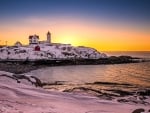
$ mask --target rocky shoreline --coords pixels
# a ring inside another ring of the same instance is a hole
[[[66,89],[61,91],[63,92],[67,92],[79,94],[86,93],[87,95],[92,92],[93,95],[91,96],[95,96],[101,99],[112,100],[118,98],[117,101],[123,103],[133,103],[137,104],[150,105],[150,102],[148,102],[145,100],[149,98],[150,90],[149,88],[143,89],[137,89],[139,88],[130,84],[110,83],[112,82],[95,82],[93,83],[86,83],[86,85],[82,86],[75,86],[72,88]],[[29,76],[22,74],[15,74],[9,75],[5,74],[1,74],[0,76],[2,77],[6,77],[10,78],[14,80],[18,83],[20,83],[25,80],[36,87],[41,87],[45,89],[48,89],[50,88],[50,86],[61,86],[66,85],[61,81],[57,81],[49,83],[50,82],[45,82],[41,80],[37,77],[31,75]],[[130,91],[119,89],[119,87],[116,90],[115,88],[111,89],[103,89],[97,90],[99,89],[93,89],[95,88],[91,86],[93,85],[108,85],[117,87],[117,86],[121,86],[133,88],[133,86],[135,90]],[[48,87],[46,88],[46,86],[49,86],[49,88]]]
[[[150,110],[149,109],[149,104],[150,106],[149,97],[150,90],[148,89],[135,91],[131,92],[119,90],[106,91],[100,90],[95,90],[91,88],[81,87],[76,87],[72,89],[66,90],[62,92],[48,91],[41,88],[47,85],[62,85],[64,84],[59,82],[51,83],[45,83],[36,77],[34,76],[25,75],[21,74],[16,74],[5,72],[0,72],[0,110],[1,113],[27,113],[25,112],[32,113],[71,113],[105,113],[103,112],[112,113],[139,113]],[[113,85],[117,85],[132,86],[129,84],[119,84],[115,83],[99,82],[94,82],[87,85]],[[94,96],[84,95],[81,91],[89,93],[89,92],[93,94],[96,93],[96,94],[95,98]],[[76,92],[80,91],[80,94],[76,93]]]
[[[64,60],[60,59],[46,60],[0,60],[0,70],[14,73],[19,74],[28,72],[32,70],[37,70],[35,69],[43,68],[49,66],[57,66],[74,65],[93,65],[110,64],[115,64],[132,63],[145,62],[145,60],[139,58],[135,58],[128,56],[123,56],[115,57],[117,56],[112,56],[107,58],[93,59],[62,59]]]

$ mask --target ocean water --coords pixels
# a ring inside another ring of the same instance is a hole
[[[145,87],[150,87],[150,62],[145,62],[141,63],[137,63],[123,64],[105,65],[86,65],[68,66],[63,66],[49,67],[32,71],[29,73],[38,77],[42,80],[49,82],[60,81],[65,81],[66,83],[79,84],[91,83],[98,82],[102,82],[121,83],[125,84],[124,83],[142,86]]]
[[[76,88],[77,87],[82,87],[91,88],[96,90],[103,89],[110,90],[115,89],[126,90],[130,90],[141,89],[150,88],[150,62],[143,62],[139,63],[133,63],[123,64],[103,65],[84,65],[64,66],[57,66],[44,68],[32,71],[27,74],[30,74],[38,77],[43,81],[51,83],[56,82],[56,81],[62,83],[62,85],[54,85],[47,87],[50,89],[54,89],[63,91],[63,90]],[[139,53],[137,54],[131,53],[135,55],[133,56],[137,57],[142,56],[140,57],[145,58],[144,55],[149,53]],[[146,58],[150,58],[150,54],[146,56]],[[126,53],[127,54],[123,54],[124,55],[131,55]],[[116,55],[114,52],[113,55]],[[125,84],[129,84],[130,85],[125,85]],[[95,82],[97,83],[99,84],[95,84]],[[119,54],[122,55],[122,54],[122,53]],[[132,85],[131,86],[131,87],[128,86]]]
[[[114,56],[127,55],[134,57],[145,58],[150,58],[150,51],[102,51],[105,53],[109,56]]]

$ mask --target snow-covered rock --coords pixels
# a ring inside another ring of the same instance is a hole
[[[47,91],[43,89],[38,87],[34,87],[34,86],[30,84],[26,84],[24,80],[24,82],[17,83],[15,79],[10,78],[13,74],[12,73],[2,72],[0,70],[0,113],[137,113],[132,111],[139,109],[140,108],[145,109],[145,113],[148,113],[149,107],[149,105],[130,104],[120,103],[116,101],[100,99],[96,97],[67,93],[63,92]],[[7,74],[7,76],[11,76],[9,77],[3,76],[2,74]]]
[[[37,45],[23,46],[21,47],[6,47],[0,48],[0,59],[3,60],[17,60],[15,59],[22,60],[31,60],[50,59],[48,60],[55,59],[93,59],[106,58],[107,56],[106,54],[98,52],[98,51],[92,48],[80,46],[78,47],[74,47],[70,45],[65,44],[61,45],[41,45],[43,44],[37,46],[41,47],[40,48],[40,51],[36,51],[35,48]]]

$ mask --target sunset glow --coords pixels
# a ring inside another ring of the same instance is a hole
[[[129,21],[121,19],[118,22],[118,19],[114,20],[114,18],[105,17],[100,15],[97,17],[92,17],[92,14],[89,14],[90,18],[87,18],[87,16],[82,16],[77,14],[70,11],[68,11],[67,15],[66,12],[67,12],[66,9],[61,9],[65,11],[65,13],[56,12],[54,15],[55,12],[50,12],[50,14],[46,11],[45,10],[50,10],[45,8],[44,10],[40,10],[44,12],[47,14],[42,15],[40,11],[40,14],[36,14],[35,12],[31,12],[27,11],[28,15],[24,15],[20,16],[19,14],[20,12],[17,13],[16,16],[11,14],[12,19],[5,18],[12,12],[10,11],[6,11],[5,13],[6,8],[2,8],[4,9],[1,11],[3,18],[0,19],[0,43],[1,45],[5,45],[7,40],[7,45],[13,45],[16,41],[20,41],[24,44],[28,44],[28,36],[31,35],[36,34],[40,36],[40,40],[42,40],[46,38],[46,34],[48,30],[51,32],[52,36],[52,42],[57,43],[67,43],[71,44],[75,46],[87,46],[95,48],[99,50],[100,51],[150,51],[150,28],[149,21],[147,24],[145,23],[142,24],[142,21],[139,21],[139,24],[136,22],[129,20]],[[74,11],[76,9],[76,5],[75,4],[75,8]],[[67,6],[69,5],[71,4],[67,4]],[[44,2],[43,5],[45,4]]]

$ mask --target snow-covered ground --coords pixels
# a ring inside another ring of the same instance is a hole
[[[19,47],[6,47],[0,48],[0,60],[12,59],[15,60],[16,59],[20,60],[24,60],[29,59],[27,60],[32,60],[49,59],[47,60],[56,59],[80,59],[78,58],[85,59],[96,59],[103,58],[107,57],[107,55],[103,53],[101,53],[96,50],[92,48],[84,47],[74,47],[70,45],[65,44],[63,45],[44,45],[40,44],[42,45],[37,45],[40,47],[40,51],[35,51],[35,46],[38,46],[36,45],[25,46]]]
[[[47,91],[41,88],[37,88],[25,80],[21,80],[21,83],[17,83],[17,81],[11,78],[8,78],[12,76],[12,73],[4,72],[0,71],[0,113],[132,113],[135,109],[142,108],[148,111],[150,106],[148,105],[130,104],[120,103],[116,101],[99,99],[100,98],[89,96],[65,93],[63,92]],[[6,73],[9,77],[1,76]]]

